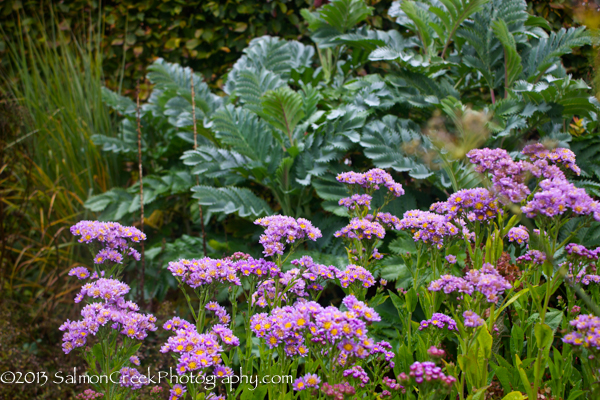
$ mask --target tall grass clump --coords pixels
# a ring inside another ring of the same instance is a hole
[[[0,176],[2,187],[0,194],[2,232],[0,262],[2,291],[14,301],[37,303],[39,307],[32,308],[32,316],[58,304],[63,296],[71,294],[58,284],[70,266],[77,262],[78,256],[73,250],[73,241],[64,231],[64,227],[79,219],[88,217],[83,205],[89,195],[103,192],[111,187],[111,168],[115,166],[115,159],[101,155],[90,139],[93,134],[104,134],[112,136],[113,128],[110,112],[101,100],[101,88],[103,83],[100,26],[90,22],[85,32],[75,33],[58,29],[58,19],[51,12],[49,20],[26,18],[19,18],[20,28],[18,36],[10,36],[1,30],[6,43],[11,66],[2,73],[2,100],[7,108],[18,116],[0,138],[1,165]],[[31,25],[36,23],[35,30],[43,34],[29,35]]]

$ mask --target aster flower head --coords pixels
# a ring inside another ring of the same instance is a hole
[[[503,211],[499,208],[497,199],[486,189],[482,188],[477,188],[473,189],[467,189],[461,190],[451,195],[446,202],[440,202],[431,204],[430,211],[446,215],[451,219],[459,217],[466,219],[472,222],[479,221],[486,221],[495,218],[497,214]]]
[[[169,262],[167,269],[176,277],[180,278],[182,282],[195,289],[202,286],[215,285],[224,285],[229,286],[233,284],[240,287],[241,283],[234,261],[227,259],[214,259],[206,257],[201,259],[183,259],[173,262]]]
[[[149,384],[148,378],[144,375],[140,373],[137,369],[133,368],[123,367],[120,371],[120,378],[119,382],[121,386],[130,388],[135,390]]]
[[[485,263],[481,269],[468,271],[464,278],[450,275],[444,275],[430,283],[428,290],[433,291],[443,291],[448,294],[457,292],[467,294],[471,296],[475,293],[479,293],[485,297],[488,303],[496,303],[505,290],[512,288],[511,284],[503,277],[499,273],[490,263]]]
[[[282,255],[286,244],[291,244],[305,240],[310,240],[315,241],[322,236],[321,231],[317,228],[313,226],[311,222],[303,218],[295,219],[291,217],[277,215],[257,219],[254,223],[266,228],[264,233],[260,238],[260,242],[264,248],[263,254],[266,256],[272,256],[276,254]]]
[[[524,162],[514,162],[505,149],[493,149],[485,148],[471,150],[467,155],[471,163],[475,165],[475,170],[480,173],[490,175],[494,195],[498,196],[502,199],[507,199],[512,202],[518,203],[527,197],[531,193],[526,184],[526,179],[530,169],[531,164]]]
[[[90,275],[89,270],[86,268],[82,266],[78,267],[76,267],[70,270],[68,274],[70,276],[74,276],[81,280],[87,279]]]
[[[460,231],[455,225],[449,222],[448,217],[430,212],[418,210],[406,211],[397,228],[404,230],[409,230],[413,234],[413,238],[416,242],[420,241],[429,244],[435,245],[439,248],[442,248],[445,239],[457,235]]]
[[[369,220],[368,218],[358,219],[360,218],[353,218],[347,226],[338,231],[333,235],[336,237],[343,237],[349,239],[369,240],[374,239],[382,239],[385,235],[385,230],[382,225],[377,222]]]
[[[463,313],[464,323],[465,327],[471,328],[475,328],[483,325],[485,322],[483,319],[474,312],[470,310],[468,310]]]
[[[341,271],[338,270],[336,276],[339,280],[342,286],[342,287],[346,288],[356,282],[360,284],[362,287],[367,288],[373,286],[375,282],[373,275],[367,270],[361,266],[353,265],[348,265],[345,270]]]
[[[514,227],[510,229],[507,235],[509,242],[513,242],[517,243],[521,245],[523,244],[527,244],[529,240],[529,234],[527,228],[522,225],[518,227]]]
[[[340,206],[344,206],[350,210],[354,210],[358,208],[364,207],[365,209],[370,210],[371,206],[372,196],[365,194],[353,194],[352,196],[340,199],[338,203]]]
[[[123,226],[115,222],[85,221],[81,221],[69,228],[72,234],[79,237],[79,242],[88,244],[96,242],[104,247],[94,256],[94,264],[103,264],[107,262],[112,262],[118,264],[122,264],[124,256],[130,256],[137,260],[140,260],[140,254],[132,246],[133,243],[138,243],[146,239],[146,235],[138,229],[134,227]]]
[[[455,264],[457,261],[457,259],[455,255],[447,255],[446,257],[445,255],[445,260],[450,264]]]
[[[540,265],[544,263],[546,259],[546,254],[538,250],[529,250],[527,253],[517,258],[516,257],[516,262],[519,263],[529,262],[533,264]]]
[[[552,163],[564,165],[564,167],[574,172],[576,175],[580,175],[581,170],[576,164],[576,159],[575,155],[571,150],[564,148],[547,149],[542,143],[536,143],[525,146],[522,151],[522,154],[528,155],[531,161],[541,160],[545,160]]]
[[[550,218],[554,218],[568,212],[581,216],[588,215],[593,215],[594,219],[600,220],[600,213],[598,213],[600,205],[589,196],[584,189],[578,188],[569,182],[563,179],[553,178],[555,179],[545,179],[539,183],[540,189],[534,194],[532,199],[521,208],[528,218],[533,218],[537,216],[542,216]]]
[[[449,316],[439,313],[434,313],[431,319],[421,321],[419,328],[419,330],[423,330],[430,327],[434,327],[443,330],[444,328],[450,331],[456,331],[457,328],[455,320]]]
[[[342,173],[337,176],[337,181],[350,185],[357,185],[369,191],[376,190],[381,186],[386,187],[393,196],[398,197],[403,195],[404,191],[402,185],[394,181],[390,174],[379,168],[369,170],[365,173],[349,172]]]
[[[600,318],[590,314],[583,314],[576,317],[574,320],[570,321],[570,325],[574,327],[576,330],[567,334],[562,340],[566,343],[579,347],[581,346],[596,351],[600,351]]]

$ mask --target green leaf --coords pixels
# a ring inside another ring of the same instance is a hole
[[[302,96],[288,87],[281,87],[277,89],[269,91],[262,96],[261,103],[262,107],[261,116],[276,128],[284,132],[292,142],[292,137],[297,124],[304,116]]]
[[[512,391],[514,392],[511,392],[502,398],[502,400],[524,400],[525,398],[523,394],[521,392],[517,391]]]
[[[552,329],[546,324],[538,323],[534,327],[534,332],[538,348],[543,349],[546,351],[549,351],[550,346],[552,343],[554,338]]]
[[[268,125],[255,114],[240,107],[236,108],[232,105],[220,109],[213,115],[213,129],[222,143],[231,146],[231,148],[240,154],[248,157],[253,160],[264,162],[273,156],[275,144],[272,132]]]
[[[522,71],[521,58],[517,51],[515,39],[504,20],[498,20],[493,22],[492,26],[494,33],[501,43],[504,49],[504,55],[505,73],[504,78],[505,84],[505,88],[510,88]]]
[[[193,193],[193,198],[198,199],[198,203],[205,206],[208,206],[207,211],[209,214],[214,213],[222,213],[227,215],[236,213],[241,217],[252,219],[263,216],[272,214],[273,212],[267,203],[262,199],[258,197],[247,188],[229,187],[218,188],[206,186],[196,186],[191,189]]]
[[[372,7],[367,6],[363,0],[335,0],[323,6],[319,11],[319,17],[340,33],[344,33],[366,19],[366,18],[372,14]]]

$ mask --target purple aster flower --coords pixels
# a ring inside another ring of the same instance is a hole
[[[368,288],[374,285],[375,281],[373,275],[369,271],[364,268],[360,266],[352,265],[348,265],[345,270],[341,271],[338,270],[336,276],[339,280],[342,286],[342,287],[346,288],[355,282],[360,282],[362,287]]]
[[[446,261],[450,264],[455,264],[457,261],[457,259],[455,255],[447,255],[449,256],[445,256]]]
[[[515,242],[519,244],[524,244],[528,243],[529,239],[529,234],[526,228],[526,227],[522,226],[522,225],[518,227],[514,227],[510,229],[507,235],[509,242]]]
[[[394,181],[390,174],[381,169],[376,168],[370,170],[365,173],[348,172],[339,174],[336,179],[337,181],[351,185],[358,185],[365,189],[376,190],[382,185],[388,189],[390,193],[396,197],[402,196],[404,192],[401,184],[394,182]]]
[[[450,331],[456,331],[457,328],[455,320],[448,316],[444,314],[438,313],[434,313],[431,319],[421,321],[419,328],[419,330],[422,330],[432,326],[441,329],[447,328]]]
[[[70,276],[74,276],[81,280],[88,278],[90,274],[87,268],[80,266],[81,267],[76,267],[70,270],[68,274]]]
[[[266,228],[264,233],[260,238],[260,242],[264,248],[263,253],[267,256],[278,254],[282,255],[285,248],[285,243],[291,244],[306,239],[315,241],[322,236],[321,231],[317,228],[313,226],[311,222],[305,219],[301,218],[297,220],[291,217],[277,215],[257,219],[254,223]]]
[[[557,164],[563,164],[566,168],[571,170],[579,176],[581,171],[575,162],[576,160],[575,154],[571,150],[564,148],[547,149],[542,143],[536,143],[523,147],[522,154],[529,156],[532,161],[539,160],[545,160]]]
[[[300,377],[295,380],[293,386],[294,391],[302,391],[306,389],[307,387],[306,382],[305,384],[304,378]]]
[[[481,326],[486,322],[479,316],[474,312],[470,310],[468,310],[463,313],[464,323],[465,327],[474,328]]]
[[[373,222],[366,218],[361,219],[357,218],[353,218],[347,226],[338,231],[333,235],[336,237],[342,237],[350,239],[357,239],[361,240],[366,239],[368,240],[377,238],[382,239],[385,235],[385,230],[382,225],[377,222]]]
[[[530,250],[525,254],[517,258],[516,257],[516,262],[519,263],[526,262],[530,262],[534,264],[541,265],[545,262],[546,258],[546,256],[543,252],[536,250]]]
[[[354,210],[358,207],[364,207],[369,210],[371,209],[370,205],[372,200],[372,196],[365,194],[359,195],[361,194],[355,194],[350,197],[340,199],[338,204],[347,208],[350,210]]]

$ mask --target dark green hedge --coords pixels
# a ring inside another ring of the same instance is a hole
[[[232,63],[239,58],[242,50],[252,38],[268,34],[290,39],[304,40],[306,36],[306,27],[300,16],[300,9],[319,6],[327,0],[274,0],[270,1],[240,0],[111,0],[102,2],[93,0],[64,0],[53,3],[55,19],[61,29],[69,29],[81,33],[102,14],[103,32],[104,73],[109,87],[115,88],[134,89],[137,80],[145,77],[145,69],[157,56],[190,67],[203,73],[212,86],[219,86],[221,77]],[[38,0],[5,0],[0,3],[0,24],[5,35],[0,40],[0,62],[5,66],[8,61],[5,52],[7,40],[13,40],[20,24],[27,27],[31,34],[36,37],[35,19],[41,16],[48,22],[52,20],[50,10],[51,3]],[[548,20],[555,29],[574,25],[570,0],[528,0],[530,12],[541,16]],[[380,29],[391,29],[395,24],[385,18],[393,0],[365,0],[376,9],[368,24]],[[590,51],[571,55],[566,61],[568,69],[576,76],[591,80]]]
[[[145,75],[145,68],[157,57],[189,66],[202,73],[215,85],[219,85],[218,80],[231,64],[240,57],[241,52],[252,38],[268,34],[290,39],[303,39],[307,30],[300,14],[301,9],[315,6],[312,0],[278,0],[268,1],[240,0],[122,0],[102,2],[102,21],[104,25],[104,70],[109,86],[117,87],[121,79],[121,71],[125,70],[123,88],[135,88],[135,81]],[[32,27],[35,19],[43,11],[45,21],[50,21],[49,3],[40,9],[40,1],[6,0],[0,3],[0,18],[7,37],[3,37],[3,42],[14,36],[20,23],[29,27],[34,38],[37,34]],[[99,2],[87,0],[65,1],[54,3],[56,19],[62,28],[82,32],[90,20],[96,22],[99,14]],[[391,0],[369,0],[377,11],[369,24],[381,28],[392,23],[381,18],[390,6]],[[7,44],[0,42],[0,55]],[[316,0],[317,6],[323,2]],[[2,63],[7,62],[5,55]]]

